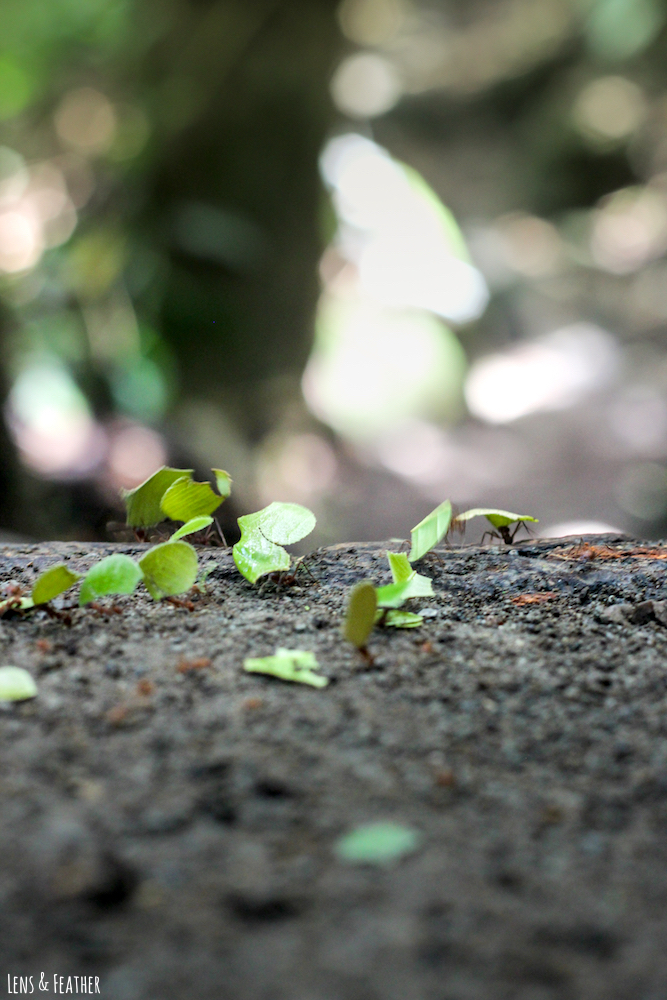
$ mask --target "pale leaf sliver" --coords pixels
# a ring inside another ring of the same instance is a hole
[[[162,467],[137,487],[131,490],[121,490],[121,494],[126,506],[126,522],[129,527],[152,527],[165,519],[160,504],[165,493],[176,480],[183,478],[191,478],[193,470]]]
[[[445,500],[411,530],[411,549],[408,558],[411,563],[420,559],[436,545],[441,541],[449,529],[452,517],[452,509],[450,500]]]
[[[485,516],[490,523],[495,527],[504,527],[519,522],[526,522],[539,523],[537,518],[527,515],[522,515],[502,510],[490,508],[475,508],[464,512],[455,518],[455,522],[464,522],[478,516]]]
[[[314,528],[316,523],[315,515],[307,508],[296,503],[274,502],[257,513],[259,529],[269,541],[279,545],[293,544],[310,534]]]
[[[174,520],[187,522],[196,517],[211,515],[222,502],[223,498],[214,492],[208,482],[196,482],[188,477],[182,477],[174,482],[166,491],[161,500],[161,509],[164,516]]]
[[[31,597],[35,605],[47,603],[71,587],[80,579],[81,575],[70,570],[63,562],[49,568],[40,574],[32,589]]]
[[[131,594],[142,579],[143,573],[138,563],[126,555],[118,553],[104,558],[90,569],[82,582],[79,599],[79,606],[84,606],[100,597],[121,594]]]
[[[365,649],[369,637],[374,625],[377,606],[377,594],[376,589],[370,581],[363,581],[354,586],[349,597],[343,627],[343,634],[345,638],[359,649]]]
[[[197,574],[197,556],[193,547],[186,542],[180,540],[175,542],[169,541],[151,548],[138,562],[144,577],[144,583],[151,596],[156,600],[186,592],[194,585]]]
[[[278,648],[273,656],[257,658],[247,658],[244,662],[244,671],[251,673],[259,673],[275,677],[286,681],[304,684],[321,689],[328,685],[329,679],[315,672],[320,669],[315,654],[309,651]]]
[[[421,626],[424,620],[422,615],[398,609],[387,610],[382,623],[385,627],[406,628],[415,628]],[[383,617],[383,609],[379,608],[376,614],[376,624]]]
[[[170,538],[172,542],[176,541],[180,538],[204,529],[214,522],[212,516],[202,516],[204,515],[193,518],[183,525],[172,534]]]
[[[10,665],[0,667],[0,702],[19,701],[34,698],[38,693],[37,687],[33,678],[25,669]]]

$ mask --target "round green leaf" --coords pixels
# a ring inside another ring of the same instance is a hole
[[[415,851],[421,843],[421,835],[412,828],[391,822],[375,822],[362,825],[338,840],[335,846],[336,854],[343,860],[354,863],[385,864]]]
[[[294,503],[274,502],[257,513],[259,517],[258,525],[260,530],[269,541],[279,545],[286,545],[295,543],[311,533],[316,523],[315,515],[309,510],[301,505]]]
[[[144,576],[138,564],[128,556],[123,554],[115,554],[104,558],[90,569],[83,580],[80,592],[79,603],[82,607],[100,597],[113,594],[131,594]]]
[[[209,483],[195,482],[186,476],[175,481],[166,491],[161,500],[161,509],[165,517],[186,522],[197,517],[211,515],[222,502],[222,497],[214,493]]]
[[[355,586],[350,593],[343,628],[344,637],[359,649],[364,649],[374,625],[377,606],[377,597],[376,588],[369,581],[363,581]]]
[[[70,570],[66,564],[62,563],[49,568],[40,574],[33,587],[31,596],[35,605],[47,603],[68,589],[80,579],[81,575]]]
[[[38,693],[37,687],[33,678],[25,669],[13,666],[2,666],[0,670],[0,702],[25,700],[35,697]]]
[[[290,556],[286,550],[270,541],[257,529],[257,513],[238,518],[238,523],[241,530],[241,539],[233,546],[233,555],[234,561],[241,574],[251,583],[255,583],[258,578],[269,573],[284,571],[290,568]]]
[[[126,505],[126,523],[132,527],[150,527],[164,520],[164,515],[161,508],[160,503],[165,493],[174,482],[184,477],[190,480],[193,470],[176,469],[169,467],[162,467],[140,485],[132,490],[122,490],[121,495]]]
[[[153,598],[159,600],[166,596],[173,596],[187,591],[194,585],[197,574],[197,556],[193,547],[184,541],[169,542],[152,547],[138,562],[144,577],[144,584]]]

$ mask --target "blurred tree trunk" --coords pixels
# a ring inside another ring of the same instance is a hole
[[[169,267],[159,324],[177,357],[183,395],[221,404],[250,439],[260,437],[276,418],[276,396],[293,396],[309,350],[318,291],[317,265],[324,241],[325,196],[319,179],[317,159],[334,115],[327,86],[342,42],[335,19],[335,0],[244,0],[193,1],[181,6],[169,34],[157,45],[148,68],[159,82],[164,145],[149,186],[146,220],[161,241],[166,237]],[[172,119],[179,114],[189,120],[181,127]]]

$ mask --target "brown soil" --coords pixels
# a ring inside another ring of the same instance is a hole
[[[419,630],[375,630],[371,666],[341,640],[339,628],[346,592],[360,578],[389,583],[385,544],[345,545],[314,552],[308,562],[319,586],[305,572],[294,586],[253,588],[236,573],[228,551],[201,549],[201,563],[211,571],[192,611],[139,596],[118,599],[116,611],[74,610],[71,628],[41,612],[0,621],[1,662],[27,667],[39,682],[37,699],[0,708],[0,834],[1,842],[0,973],[52,980],[53,975],[99,975],[101,995],[114,1000],[511,1000],[663,1000],[667,995],[667,626],[666,548],[598,538],[524,542],[508,548],[462,546],[426,558],[419,569],[433,578],[436,600],[416,602],[431,613]],[[398,821],[422,832],[417,852],[386,866],[352,865],[337,858],[333,847],[341,834],[375,818]],[[2,546],[0,579],[29,585],[39,570],[63,557],[79,571],[110,551],[138,552],[142,546]],[[242,672],[243,657],[270,654],[278,645],[315,651],[331,684],[323,691]]]

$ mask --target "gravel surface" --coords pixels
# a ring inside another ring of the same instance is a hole
[[[237,574],[228,551],[200,549],[207,580],[189,610],[139,596],[118,598],[114,611],[74,610],[71,626],[42,612],[0,620],[1,663],[28,668],[39,684],[35,701],[0,706],[0,973],[53,980],[53,976],[98,975],[101,995],[114,1000],[516,1000],[666,1000],[667,983],[667,547],[610,536],[521,542],[513,547],[448,547],[425,558],[418,569],[432,578],[437,598],[413,603],[428,614],[419,630],[375,629],[369,664],[339,637],[347,588],[360,579],[391,582],[385,554],[399,543],[342,545],[313,552],[304,571],[292,585],[252,587]],[[139,554],[144,546],[63,544],[0,546],[0,581],[30,586],[37,572],[62,558],[79,571],[113,550]],[[335,853],[337,840],[364,822],[398,821],[421,834],[418,849],[391,864],[352,864]],[[271,654],[277,646],[313,650],[331,684],[320,690],[242,672],[244,657]]]

